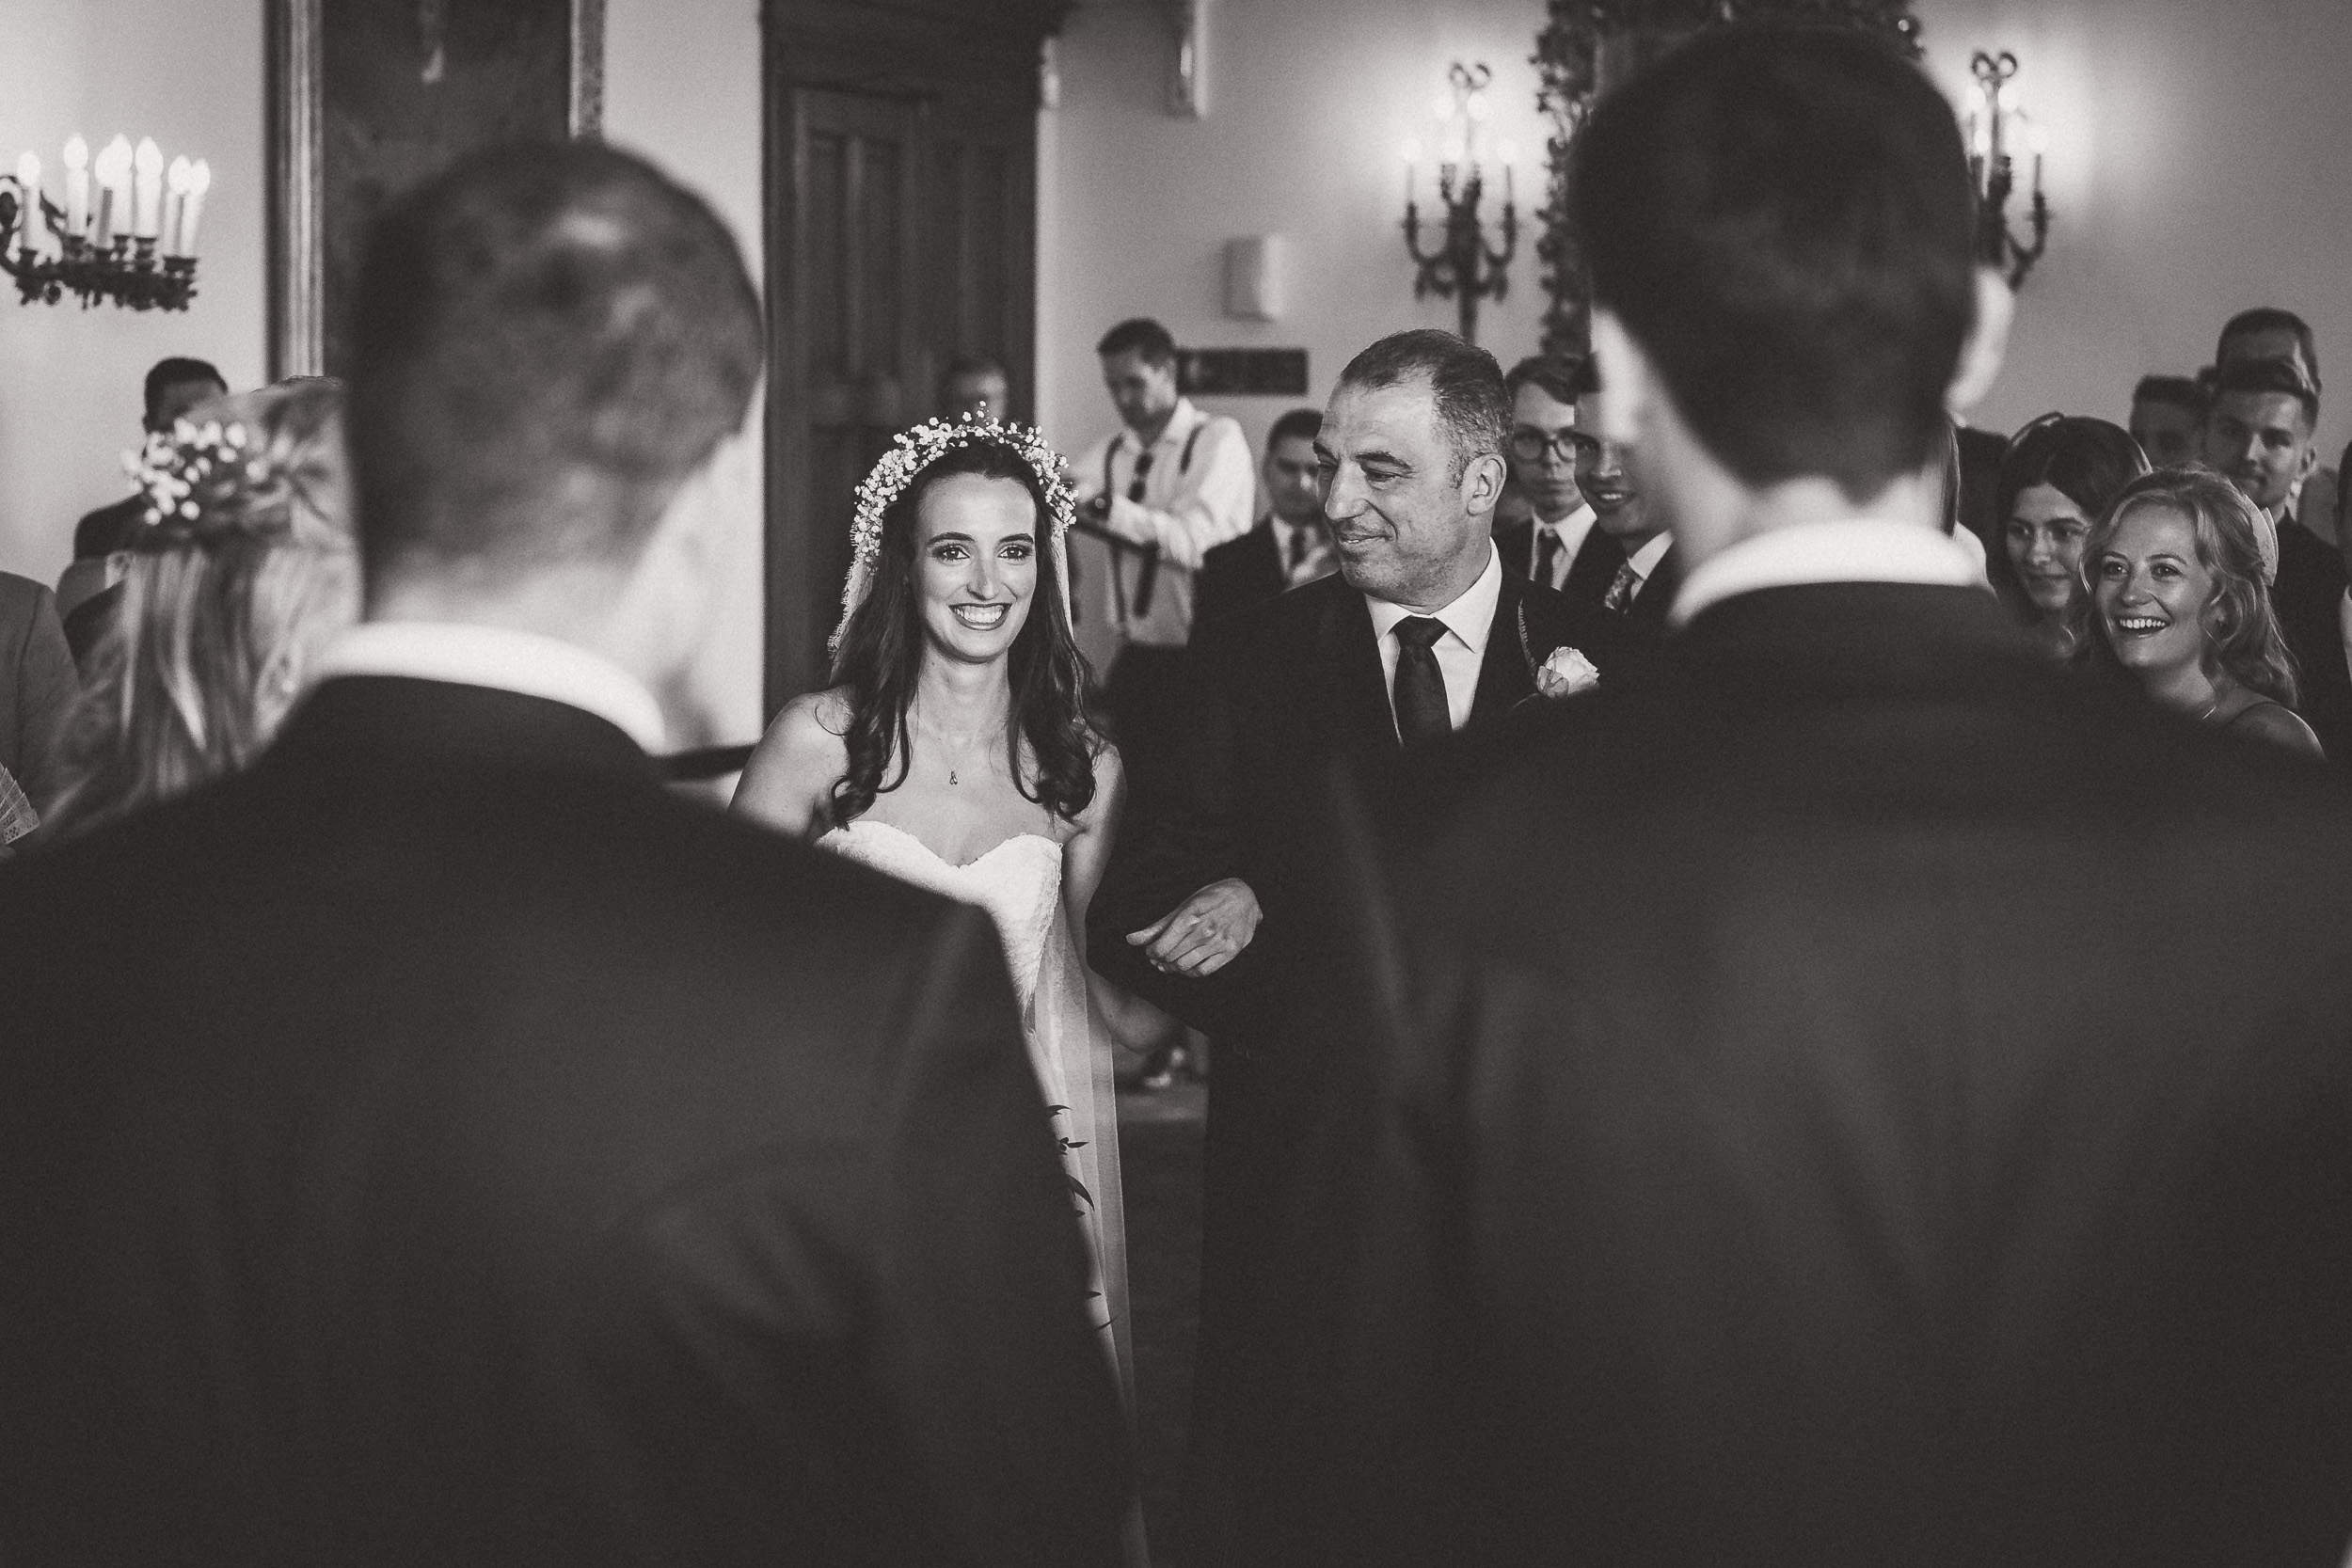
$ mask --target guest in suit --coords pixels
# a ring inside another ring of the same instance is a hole
[[[1207,551],[1195,582],[1195,621],[1198,626],[1227,617],[1282,592],[1328,576],[1337,564],[1323,512],[1319,467],[1313,446],[1323,422],[1320,409],[1298,408],[1282,415],[1270,429],[1260,477],[1269,503],[1267,512],[1248,533]]]
[[[2300,711],[2338,764],[2352,767],[2352,662],[2348,662],[2344,620],[2347,580],[2342,559],[2299,522],[2293,499],[2298,485],[2316,465],[2312,439],[2318,413],[2318,390],[2293,360],[2238,360],[2219,367],[2204,435],[2205,463],[2231,478],[2263,514],[2262,524],[2276,534],[2269,592],[2286,644],[2295,660],[2301,697]]]
[[[1655,648],[1663,634],[1669,610],[1683,576],[1664,510],[1649,504],[1629,461],[1626,447],[1599,433],[1598,384],[1595,362],[1589,358],[1579,367],[1577,385],[1580,427],[1575,433],[1577,483],[1595,512],[1597,530],[1614,542],[1620,563],[1600,591],[1599,609],[1622,621],[1631,646],[1645,653]]]
[[[64,748],[67,727],[80,690],[77,674],[51,592],[38,581],[0,572],[0,764],[18,781],[38,814],[47,816],[65,782]]]
[[[120,578],[120,560],[150,503],[144,493],[135,493],[86,515],[76,523],[73,560],[57,585],[58,614],[64,620],[78,660],[103,622],[103,614],[119,595],[113,593]],[[175,356],[157,361],[145,377],[142,429],[148,436],[170,433],[179,419],[201,403],[228,394],[225,381],[215,367],[201,359]],[[76,617],[85,605],[99,597],[108,599],[96,611]]]
[[[2091,531],[2129,483],[2149,471],[2148,461],[2128,433],[2104,420],[2051,413],[2026,425],[2010,441],[1999,469],[1995,503],[2004,521],[2001,550],[1991,559],[1991,581],[2034,641],[2053,657],[2063,659],[2075,653],[2086,593],[2085,547]]]
[[[1559,594],[1504,570],[1489,524],[1502,483],[1506,406],[1500,370],[1488,355],[1442,331],[1410,331],[1381,340],[1348,363],[1315,439],[1339,572],[1204,628],[1194,645],[1196,704],[1184,734],[1186,794],[1162,811],[1135,805],[1089,914],[1089,960],[1102,974],[1213,1037],[1217,1050],[1207,1127],[1200,1342],[1193,1439],[1212,1491],[1250,1483],[1263,1456],[1228,1445],[1224,1426],[1236,1391],[1281,1370],[1263,1362],[1265,1224],[1290,1174],[1291,1128],[1321,1086],[1318,1068],[1289,1053],[1304,981],[1322,962],[1321,934],[1330,918],[1325,779],[1338,759],[1359,756],[1383,768],[1469,726],[1487,726],[1537,691],[1536,673],[1555,649],[1576,641],[1576,617]]]
[[[2289,362],[2316,397],[2322,389],[2313,328],[2296,313],[2278,307],[2260,307],[2239,312],[2224,325],[2217,343],[2215,370],[2257,359]],[[2289,501],[2300,524],[2330,546],[2343,544],[2331,531],[2337,509],[2339,472],[2317,462],[2295,485]]]
[[[49,838],[63,837],[181,794],[248,766],[274,735],[325,645],[358,614],[358,586],[340,383],[323,378],[298,378],[200,406],[186,436],[151,436],[140,474],[149,520],[131,538],[120,610],[92,655],[90,688],[75,712],[67,750],[69,785],[46,821]]]
[[[646,754],[664,744],[657,689],[688,668],[707,619],[763,348],[758,301],[730,236],[703,202],[627,154],[585,141],[484,152],[395,200],[379,217],[356,290],[350,427],[368,620],[327,651],[318,683],[254,768],[0,872],[0,1553],[11,1562],[1115,1563],[1125,1450],[1109,1368],[1087,1323],[1084,1254],[989,917],[665,793]]]
[[[1994,380],[2011,298],[1978,256],[1966,150],[1946,100],[1914,65],[1859,32],[1729,28],[1705,31],[1603,99],[1580,135],[1569,191],[1593,288],[1605,436],[1623,441],[1690,561],[1657,684],[1554,705],[1522,762],[1492,778],[1433,849],[1384,864],[1352,904],[1358,957],[1326,995],[1336,1028],[1386,1048],[1301,1141],[1323,1187],[1293,1192],[1289,1313],[1328,1380],[1257,1415],[1284,1562],[1761,1564],[2336,1562],[2352,1529],[2350,1248],[2339,1242],[2352,1144],[2352,822],[2326,781],[2067,676],[2022,642],[1940,525],[1945,420]]]
[[[1597,607],[1624,560],[1624,552],[1610,532],[1596,528],[1596,514],[1578,487],[1576,427],[1580,362],[1541,355],[1519,361],[1504,379],[1511,398],[1511,428],[1504,447],[1515,486],[1532,504],[1529,518],[1498,528],[1496,537],[1508,569]]]
[[[2297,682],[2263,580],[2258,523],[2252,505],[2230,482],[2199,467],[2160,471],[2130,484],[2090,532],[2082,551],[2090,593],[2074,611],[2082,627],[2074,636],[2092,661],[2127,673],[2155,704],[2190,719],[2319,759],[2324,750],[2310,726],[2294,712]]]
[[[2167,467],[2199,460],[2208,392],[2192,377],[2153,374],[2142,378],[2134,388],[2128,431],[2153,467]]]

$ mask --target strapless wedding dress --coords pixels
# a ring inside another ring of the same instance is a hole
[[[1020,1002],[1025,1043],[1054,1120],[1095,1273],[1097,1323],[1130,1400],[1133,1385],[1115,1092],[1109,1037],[1092,1016],[1083,965],[1060,897],[1063,847],[1040,833],[1016,833],[963,865],[948,862],[912,833],[884,822],[860,817],[818,838],[818,846],[905,881],[986,910],[997,931]]]

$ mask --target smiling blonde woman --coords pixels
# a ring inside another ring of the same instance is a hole
[[[2294,711],[2297,680],[2265,585],[2254,507],[2233,484],[2209,470],[2193,466],[2160,470],[2130,483],[2090,533],[2084,549],[2087,588],[2081,641],[2091,658],[2112,661],[2159,705],[2211,726],[2265,740],[2316,759],[2323,750],[2312,728]]]

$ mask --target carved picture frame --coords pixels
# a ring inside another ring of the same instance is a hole
[[[267,273],[268,372],[273,379],[326,372],[330,356],[327,313],[332,259],[351,247],[332,243],[326,231],[326,32],[329,0],[266,0]],[[601,135],[604,94],[605,0],[568,0],[564,67],[567,90],[565,128],[573,137]],[[421,34],[446,24],[452,0],[374,0],[387,10],[414,4]]]

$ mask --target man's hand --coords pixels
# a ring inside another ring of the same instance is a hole
[[[1197,977],[1216,973],[1251,942],[1263,914],[1253,891],[1239,879],[1228,879],[1206,885],[1152,926],[1127,935],[1128,942],[1144,948],[1147,959],[1162,973]]]

